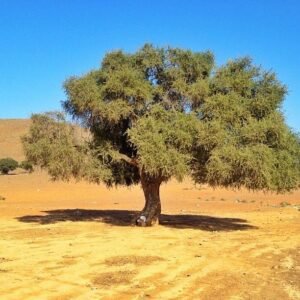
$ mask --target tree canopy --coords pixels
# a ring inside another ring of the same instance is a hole
[[[129,185],[141,182],[145,193],[145,187],[154,182],[163,182],[173,177],[180,179],[187,175],[192,177],[197,183],[207,183],[213,186],[270,190],[280,192],[289,191],[299,186],[300,170],[300,146],[299,137],[285,123],[281,108],[282,103],[287,93],[287,88],[277,78],[275,73],[254,65],[249,57],[240,58],[229,61],[221,67],[215,66],[214,55],[210,52],[199,52],[171,47],[161,48],[146,43],[141,49],[134,53],[126,53],[120,50],[108,53],[104,58],[99,69],[95,69],[84,75],[71,77],[64,84],[67,99],[62,103],[65,111],[91,132],[85,142],[77,138],[74,129],[69,125],[61,114],[53,114],[34,115],[30,133],[23,140],[27,159],[47,169],[54,179],[82,178],[96,182],[104,182],[108,185]]]

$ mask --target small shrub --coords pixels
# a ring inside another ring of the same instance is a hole
[[[241,199],[237,198],[236,201],[238,203],[247,203],[247,200],[243,199]]]
[[[282,207],[286,207],[292,205],[288,202],[284,201],[285,202],[281,202],[280,205]]]
[[[24,169],[24,170],[29,172],[30,173],[34,172],[33,171],[33,166],[31,162],[27,161],[22,161],[19,166],[20,168]]]
[[[0,200],[5,200],[6,198],[0,195]]]
[[[7,174],[11,171],[15,170],[18,166],[18,162],[15,160],[11,158],[2,158],[4,159],[0,159],[0,172],[3,174]]]

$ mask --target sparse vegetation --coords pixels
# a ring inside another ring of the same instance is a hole
[[[15,170],[18,166],[18,162],[15,160],[11,158],[2,158],[4,159],[0,159],[0,171],[1,173],[6,175],[11,171]]]
[[[19,167],[30,173],[34,172],[33,171],[33,167],[32,163],[31,163],[28,161],[22,161],[19,165]]]
[[[291,204],[289,202],[285,201],[281,202],[279,205],[281,206],[279,207],[284,207],[291,206]]]
[[[237,198],[236,201],[238,203],[247,203],[248,201],[244,199],[241,199]]]
[[[0,200],[5,200],[6,198],[0,195]]]

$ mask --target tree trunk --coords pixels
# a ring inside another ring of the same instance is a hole
[[[162,180],[158,177],[152,177],[145,175],[141,175],[141,183],[145,198],[145,205],[143,209],[136,220],[136,224],[139,226],[151,226],[158,223],[159,217],[161,213],[161,207],[160,196],[159,191]]]

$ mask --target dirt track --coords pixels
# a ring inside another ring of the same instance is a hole
[[[187,181],[181,184],[172,182],[162,187],[163,213],[160,226],[153,228],[138,228],[130,226],[132,214],[143,206],[142,193],[139,188],[112,190],[84,183],[51,183],[44,173],[0,176],[0,195],[7,199],[0,201],[0,299],[234,299],[300,299],[300,212],[296,206],[300,204],[300,191],[287,195],[277,195],[239,191],[213,190],[206,187],[198,188]]]

